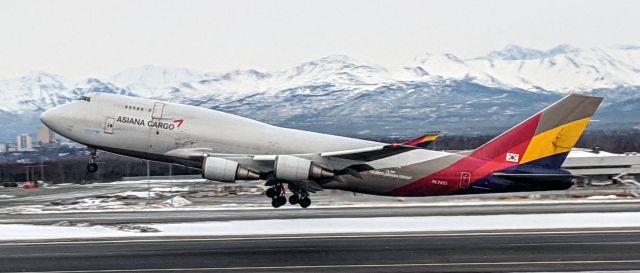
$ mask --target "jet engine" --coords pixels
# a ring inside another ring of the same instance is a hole
[[[276,159],[274,169],[275,177],[278,179],[293,181],[297,181],[313,179],[322,179],[331,178],[335,176],[334,172],[326,168],[316,164],[310,160],[288,155],[279,155]]]
[[[237,162],[225,159],[213,157],[206,157],[203,162],[202,171],[203,178],[216,181],[225,182],[234,182],[237,180],[256,180],[260,178],[260,173],[244,167],[240,165]]]

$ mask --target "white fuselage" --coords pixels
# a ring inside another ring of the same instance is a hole
[[[96,93],[87,98],[57,107],[46,112],[40,117],[44,124],[59,134],[71,140],[96,148],[121,154],[159,161],[174,162],[197,166],[200,162],[190,162],[172,157],[170,152],[180,149],[206,149],[215,154],[238,154],[267,155],[315,153],[346,150],[377,146],[382,143],[325,134],[278,127],[247,118],[199,107],[119,95]]]

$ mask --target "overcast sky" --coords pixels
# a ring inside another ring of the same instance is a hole
[[[517,1],[510,0],[492,1],[480,0],[458,1],[387,1],[359,0],[355,1],[247,0],[214,1],[152,0],[95,1],[91,0],[62,1],[2,0],[0,4],[0,79],[20,76],[30,71],[39,70],[78,79],[89,76],[107,76],[129,67],[152,64],[180,67],[212,72],[244,68],[267,70],[281,69],[306,61],[334,54],[345,54],[361,61],[389,66],[398,66],[410,63],[415,56],[428,52],[438,53],[450,52],[462,57],[474,57],[511,43],[545,50],[564,42],[580,47],[603,47],[619,44],[640,44],[640,1],[582,1],[539,0]]]

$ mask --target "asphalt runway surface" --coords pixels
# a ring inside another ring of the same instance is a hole
[[[0,242],[0,272],[208,272],[212,271],[227,272],[531,272],[640,270],[640,228],[612,229],[435,232],[384,234],[347,234],[220,237],[161,237],[104,239],[11,241]],[[515,214],[640,212],[640,203],[631,201],[588,202],[570,203],[482,203],[459,205],[410,204],[406,206],[344,207],[312,207],[307,209],[291,206],[281,208],[233,209],[205,209],[189,208],[182,210],[87,211],[23,214],[0,214],[0,224],[35,224],[50,225],[61,221],[84,222],[99,225],[134,223],[166,223],[274,219],[445,216]],[[250,197],[262,201],[262,196]]]
[[[632,270],[640,269],[640,229],[592,229],[585,230],[502,231],[383,234],[362,234],[260,237],[234,237],[161,238],[130,240],[46,242],[42,241],[27,243],[0,243],[0,272],[167,272],[207,272],[211,271],[228,272],[505,272],[524,271],[528,272]]]
[[[593,203],[519,204],[486,204],[438,206],[430,205],[359,207],[337,207],[331,208],[321,207],[302,209],[296,206],[289,206],[277,209],[272,208],[256,209],[182,210],[157,210],[139,211],[69,212],[25,214],[0,214],[0,224],[54,224],[61,221],[84,222],[95,224],[157,223],[247,220],[279,219],[322,218],[349,218],[382,217],[442,216],[516,214],[604,212],[640,212],[640,202],[591,202]]]

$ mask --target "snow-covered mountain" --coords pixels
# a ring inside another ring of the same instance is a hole
[[[387,82],[394,81],[393,74],[383,67],[362,63],[343,55],[337,55],[303,63],[290,69],[270,72],[261,72],[253,69],[245,70],[238,70],[222,73],[198,73],[190,70],[153,66],[145,66],[129,69],[114,76],[110,80],[119,86],[135,91],[139,96],[166,98],[180,96],[192,98],[204,95],[214,95],[219,98],[236,99],[252,94],[265,92],[273,94],[283,90],[302,86],[329,83],[348,89],[356,91],[365,91],[370,90],[372,86]]]
[[[33,132],[38,124],[38,113],[89,92],[104,92],[154,98],[212,108],[286,126],[347,135],[398,135],[407,136],[429,130],[454,130],[458,132],[494,132],[515,123],[569,92],[576,92],[605,96],[606,100],[598,114],[601,121],[596,126],[613,128],[635,126],[640,122],[640,47],[620,46],[603,49],[581,49],[565,45],[546,50],[529,49],[513,45],[478,57],[465,59],[449,54],[424,54],[402,68],[391,68],[362,62],[343,55],[331,56],[303,63],[288,69],[275,71],[239,70],[220,73],[211,73],[152,65],[130,68],[107,78],[90,78],[80,82],[68,82],[63,77],[36,71],[18,79],[0,80],[0,118],[9,121],[0,133],[0,141],[14,141],[16,133]]]
[[[615,88],[623,86],[635,86],[640,85],[640,47],[626,46],[619,46],[606,49],[597,48],[585,49],[579,49],[564,44],[546,51],[524,48],[512,45],[500,51],[494,51],[484,56],[470,59],[461,59],[452,54],[434,55],[427,55],[417,58],[417,66],[431,74],[449,78],[468,79],[474,82],[488,86],[506,88],[519,88],[532,91],[543,90],[562,92],[582,92],[600,88]]]
[[[181,83],[195,82],[208,76],[204,73],[182,68],[173,68],[155,65],[145,65],[143,66],[130,68],[116,74],[107,80],[118,86],[131,90],[136,90],[136,94],[146,97],[156,97],[166,95],[162,92]]]
[[[68,85],[62,77],[41,72],[33,72],[25,76],[19,78],[7,80],[0,80],[0,111],[15,113],[21,113],[25,111],[41,111],[66,101],[70,94],[68,89]]]

